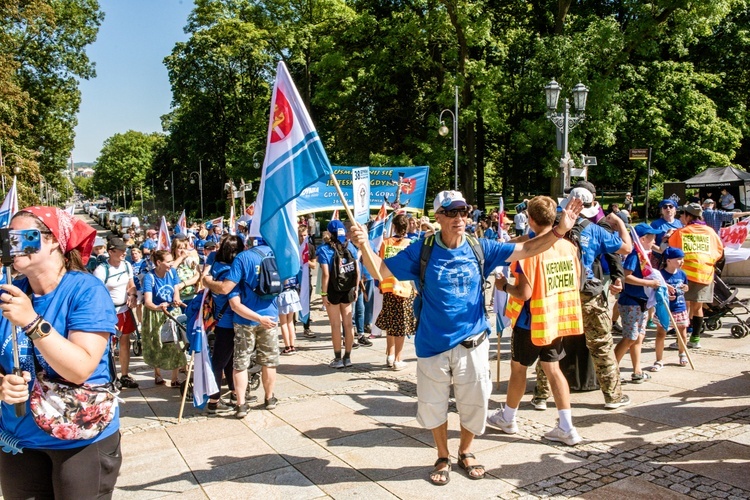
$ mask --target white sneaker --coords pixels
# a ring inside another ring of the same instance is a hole
[[[386,359],[386,364],[388,368],[393,368],[395,360],[395,356],[387,356]]]
[[[573,428],[567,433],[562,430],[558,425],[552,430],[544,435],[544,439],[545,438],[551,441],[560,442],[570,446],[574,446],[582,441],[582,439],[575,428]]]
[[[667,349],[672,350],[679,350],[679,346],[677,342],[673,342],[675,343],[671,343],[667,348]]]
[[[538,398],[534,398],[530,401],[535,410],[542,411],[546,410],[547,408],[547,403],[546,399]]]
[[[399,371],[404,369],[407,367],[407,363],[403,361],[395,361],[393,364],[392,369],[395,371]]]
[[[329,367],[336,369],[340,369],[344,368],[344,361],[340,358],[336,359],[335,359],[330,362]]]
[[[487,417],[487,423],[492,426],[496,427],[500,429],[507,434],[514,434],[518,432],[518,428],[517,423],[515,419],[509,422],[503,418],[503,410],[504,409],[500,408],[495,411],[495,413]]]

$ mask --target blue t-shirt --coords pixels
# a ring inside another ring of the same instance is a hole
[[[678,229],[683,227],[682,223],[679,219],[675,219],[672,223],[668,222],[664,218],[660,218],[655,220],[649,225],[653,228],[663,232],[656,235],[655,244],[660,247],[663,238],[666,232],[674,229]]]
[[[639,305],[648,299],[644,287],[640,285],[629,284],[625,282],[622,293],[620,295],[618,302],[619,304],[632,306]],[[632,276],[639,278],[643,278],[637,253],[634,249],[626,258],[623,264],[623,269],[632,271]],[[640,303],[637,299],[640,299]]]
[[[194,243],[194,247],[199,257],[199,263],[204,265],[205,261],[205,246],[206,240],[198,238],[197,237]]]
[[[325,264],[330,268],[333,262],[334,251],[330,244],[325,244],[318,247],[316,251],[317,259],[320,264]],[[359,251],[352,243],[348,241],[346,248],[347,247],[356,261],[359,257]]]
[[[497,240],[498,236],[497,232],[493,229],[489,228],[484,231],[484,238],[490,240]]]
[[[224,328],[233,328],[234,318],[234,313],[228,303],[229,299],[234,296],[238,295],[236,288],[227,295],[211,293],[214,299],[214,313],[215,317],[223,311],[222,318],[218,321],[217,326]],[[223,281],[228,274],[231,267],[228,263],[216,262],[211,267],[211,275],[214,280]],[[211,254],[216,255],[215,252]]]
[[[144,278],[143,289],[144,294],[150,292],[152,293],[152,301],[155,306],[165,302],[170,303],[173,301],[175,288],[181,281],[175,269],[171,268],[162,279],[153,272],[149,272]]]
[[[154,239],[148,238],[143,242],[142,247],[144,249],[148,249],[152,251],[154,251],[157,247],[157,243]]]
[[[611,233],[595,223],[589,223],[581,232],[580,239],[581,257],[582,265],[585,270],[587,279],[594,278],[592,267],[597,257],[607,253],[616,253],[621,247],[623,242],[619,235],[615,233]]]
[[[57,287],[48,294],[41,296],[34,295],[32,299],[35,311],[53,326],[56,331],[67,338],[70,331],[99,332],[114,334],[117,321],[113,304],[108,291],[102,282],[88,273],[70,271],[65,273]],[[119,408],[113,420],[100,435],[89,440],[60,440],[41,430],[34,421],[27,401],[26,406],[26,416],[16,419],[14,406],[3,402],[0,429],[19,439],[21,447],[37,449],[68,449],[82,447],[110,436],[119,431]],[[13,364],[11,333],[15,329],[4,317],[0,316],[0,364],[5,373],[11,373]],[[32,380],[28,387],[31,391],[35,377],[35,366],[32,352],[33,344],[24,334],[18,334],[21,369],[31,373]],[[107,349],[87,382],[91,384],[104,384],[110,381],[108,342]],[[59,376],[47,363],[37,349],[37,359],[46,372],[53,377]],[[13,282],[22,290],[29,290],[26,278]]]
[[[452,349],[468,337],[490,329],[481,302],[483,298],[478,262],[467,240],[455,249],[443,248],[435,241],[425,273],[424,289],[422,293],[422,311],[415,339],[417,357],[430,357]],[[394,256],[384,260],[387,267],[398,280],[405,281],[412,280],[419,284],[420,264],[420,253],[425,239],[407,247]],[[484,271],[485,279],[497,266],[508,265],[507,260],[515,249],[515,244],[495,242],[480,239],[485,258]]]
[[[670,311],[673,313],[679,313],[687,310],[684,294],[685,292],[680,288],[684,285],[688,283],[687,274],[681,269],[677,269],[674,274],[670,274],[665,268],[660,271],[666,283],[674,287],[675,287],[675,299],[669,301]]]
[[[259,268],[262,258],[256,250],[264,254],[272,252],[268,246],[264,245],[245,250],[237,255],[225,279],[238,284],[232,292],[239,292],[241,303],[259,315],[278,318],[278,308],[274,297],[266,299],[260,297],[254,291],[258,283]],[[238,314],[234,314],[234,324],[257,326],[259,323],[245,318]]]
[[[132,266],[134,283],[138,291],[142,291],[142,285],[140,277],[141,274],[144,273],[146,265],[146,260],[142,258],[139,262],[135,263],[130,260]]]

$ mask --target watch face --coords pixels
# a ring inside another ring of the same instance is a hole
[[[46,322],[42,322],[40,326],[40,331],[45,335],[50,333],[51,329],[52,328],[50,324],[45,321]]]

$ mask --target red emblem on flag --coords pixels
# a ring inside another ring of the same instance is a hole
[[[416,178],[404,178],[401,184],[401,192],[405,194],[411,194],[415,191],[416,187]]]
[[[294,116],[290,105],[284,94],[278,88],[275,101],[273,120],[271,135],[271,142],[275,143],[286,138],[290,132],[293,126]]]

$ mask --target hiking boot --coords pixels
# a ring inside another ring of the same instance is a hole
[[[278,403],[277,397],[276,399],[274,395],[270,398],[265,400],[265,409],[268,410],[272,410],[276,408]]]
[[[309,338],[316,338],[316,334],[313,333],[309,328],[305,328],[303,333],[304,337]]]
[[[363,333],[360,337],[359,335],[358,341],[359,345],[365,346],[368,347],[373,345],[373,344]]]
[[[331,368],[338,369],[344,368],[344,361],[340,358],[336,358],[329,363],[329,367]]]
[[[511,421],[506,421],[503,417],[503,410],[504,409],[500,408],[495,411],[495,413],[487,417],[487,422],[488,424],[500,429],[507,434],[514,434],[518,432],[518,428],[515,418]]]
[[[249,405],[246,403],[237,407],[235,413],[235,417],[239,419],[242,419],[246,417],[249,411]]]
[[[224,414],[229,413],[235,409],[235,407],[226,405],[223,401],[219,400],[219,401],[215,403],[209,402],[207,405],[207,412],[212,415],[219,414]]]
[[[135,389],[139,387],[139,385],[131,376],[127,375],[124,375],[119,379],[121,387],[126,388]]]
[[[581,442],[582,439],[575,428],[571,428],[571,431],[565,432],[560,428],[558,423],[556,427],[549,432],[544,434],[544,438],[545,438],[551,441],[560,442],[565,444],[569,446],[573,446]]]
[[[696,336],[691,336],[687,345],[688,348],[696,349],[700,349],[701,347],[700,341],[700,337]]]
[[[630,404],[631,402],[630,398],[626,395],[622,395],[622,397],[618,400],[606,403],[604,404],[605,409],[616,409]]]
[[[651,377],[648,373],[644,372],[640,372],[642,373],[633,373],[631,377],[631,382],[634,384],[640,384],[650,379],[651,379]]]
[[[547,403],[546,399],[538,398],[534,397],[531,401],[531,403],[535,410],[542,411],[546,410],[547,408]]]

